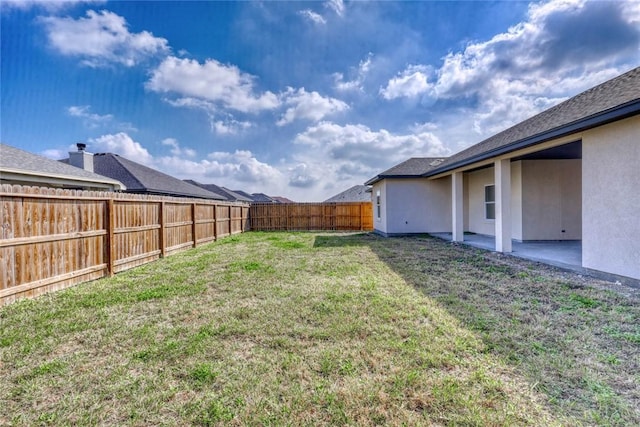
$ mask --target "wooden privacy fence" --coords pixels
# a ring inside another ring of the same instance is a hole
[[[248,227],[249,206],[201,199],[184,199],[168,197],[16,186],[0,185],[0,306],[23,297],[31,297],[116,273],[200,244],[245,231]]]
[[[342,230],[373,230],[373,212],[371,202],[355,202],[353,203],[289,203],[285,204],[263,203],[251,203],[249,216],[251,231],[269,231]]]

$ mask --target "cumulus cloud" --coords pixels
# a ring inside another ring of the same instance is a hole
[[[334,73],[333,75],[335,82],[335,88],[340,91],[363,91],[363,84],[370,70],[372,61],[373,54],[369,53],[366,59],[360,61],[356,71],[354,72],[355,76],[352,80],[345,81],[344,75],[341,73]]]
[[[317,91],[308,92],[303,88],[296,90],[289,88],[282,96],[285,105],[289,106],[281,118],[277,123],[279,127],[290,123],[296,120],[303,119],[318,121],[328,115],[337,113],[349,109],[349,106],[344,102],[334,98],[321,96]]]
[[[108,152],[115,153],[139,163],[150,166],[154,163],[152,155],[140,143],[135,141],[126,133],[122,132],[114,134],[108,134],[95,138],[88,139],[88,150],[95,153],[104,152]]]
[[[236,66],[223,64],[213,59],[209,59],[202,63],[192,59],[169,56],[152,72],[150,78],[146,85],[148,89],[156,92],[177,94],[181,98],[208,102],[244,113],[254,113],[275,108],[279,105],[277,96],[271,92],[257,93],[255,86],[255,77],[243,72]]]
[[[627,57],[629,52],[638,52],[640,44],[639,9],[624,2],[592,2],[581,0],[554,0],[530,5],[527,20],[486,41],[469,43],[462,51],[449,53],[443,60],[441,67],[431,72],[425,66],[410,66],[391,79],[379,93],[386,99],[422,97],[457,102],[473,98],[478,107],[464,119],[470,121],[467,125],[480,137],[488,136],[537,113],[577,93],[623,72],[638,64],[626,64],[620,59]]]
[[[177,156],[194,157],[196,154],[195,150],[187,148],[182,148],[179,143],[175,138],[165,138],[161,143],[166,146],[171,147],[170,152],[173,156]]]
[[[316,24],[324,25],[326,22],[325,18],[321,15],[309,9],[304,10],[297,12],[306,19]]]
[[[417,65],[410,66],[388,82],[386,87],[380,89],[380,93],[384,98],[389,100],[402,97],[414,98],[421,95],[430,90],[430,85],[428,84],[427,77],[428,70],[427,66]]]
[[[280,178],[281,173],[275,168],[265,163],[258,161],[249,150],[237,150],[233,153],[225,152],[215,152],[208,155],[207,168],[207,176],[218,177],[232,177],[236,180],[243,182],[254,183],[269,183]]]
[[[109,122],[113,119],[113,116],[110,114],[101,115],[90,112],[91,108],[88,104],[83,106],[72,106],[68,107],[67,112],[70,116],[75,117],[82,119],[85,125],[90,128],[95,128],[104,123]]]
[[[305,165],[304,169],[296,169],[289,182],[299,182],[309,186],[319,183],[322,177],[331,175],[333,182],[352,185],[361,183],[377,173],[411,157],[444,156],[450,154],[448,150],[435,134],[427,131],[408,134],[395,134],[384,129],[374,130],[360,124],[339,125],[331,122],[322,122],[308,128],[296,136],[294,143],[304,148],[293,157],[299,163]]]
[[[100,67],[115,63],[131,67],[149,57],[161,54],[165,54],[170,50],[166,39],[153,36],[150,32],[144,31],[137,33],[131,33],[124,18],[112,12],[104,10],[99,12],[89,10],[84,18],[74,19],[70,17],[58,17],[52,16],[39,18],[44,26],[50,46],[62,55],[81,58],[81,64],[92,67]]]
[[[305,163],[299,163],[289,169],[289,185],[300,188],[310,188],[314,186],[320,179],[312,173],[310,167]]]

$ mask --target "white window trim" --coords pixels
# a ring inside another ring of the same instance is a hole
[[[380,190],[377,190],[376,193],[376,208],[377,220],[380,220],[381,218],[381,194]]]
[[[496,217],[492,218],[487,218],[487,205],[489,204],[493,204],[494,206],[494,217],[495,215],[495,208],[496,204],[495,195],[495,184],[488,184],[484,185],[484,193],[483,197],[484,201],[483,205],[484,211],[484,220],[488,222],[494,222]],[[488,187],[494,187],[494,199],[492,202],[486,200],[486,188]]]

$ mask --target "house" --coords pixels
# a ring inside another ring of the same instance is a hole
[[[4,144],[0,144],[0,184],[10,184],[88,190],[115,191],[126,191],[126,186],[120,181],[97,174],[90,170],[84,170],[38,155]]]
[[[78,152],[70,152],[70,157],[59,161],[76,167],[80,170],[90,168],[97,174],[123,182],[126,186],[125,192],[129,193],[197,198],[219,200],[224,200],[223,196],[203,189],[194,185],[189,184],[179,179],[112,153],[101,153],[93,154],[85,152],[85,144],[78,144]]]
[[[203,189],[217,194],[221,196],[224,200],[236,202],[238,201],[243,202],[251,202],[251,199],[239,194],[224,187],[220,187],[214,184],[202,184],[193,180],[185,180],[186,183],[199,187]]]
[[[356,185],[325,200],[324,203],[345,202],[371,202],[371,196],[370,187],[367,185]]]
[[[471,234],[490,236],[493,249],[499,252],[512,252],[514,242],[579,242],[579,265],[584,269],[626,278],[640,279],[640,81],[640,67],[588,90],[485,140],[435,164],[425,160],[411,159],[369,180],[374,198],[374,229],[384,235],[415,233],[449,233],[451,241],[462,242]]]
[[[270,196],[279,203],[285,203],[283,204],[293,203],[297,203],[292,200],[282,196]]]

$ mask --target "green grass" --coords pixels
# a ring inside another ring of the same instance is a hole
[[[509,258],[424,237],[384,239],[371,234],[246,233],[198,248],[104,279],[46,296],[0,308],[0,425],[293,425],[546,425],[640,425],[639,325],[640,311],[637,301],[599,288],[598,282]]]

